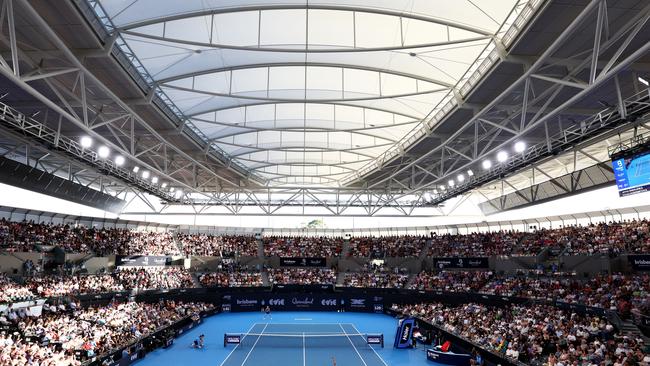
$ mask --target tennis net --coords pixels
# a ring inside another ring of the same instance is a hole
[[[319,347],[348,347],[352,346],[357,348],[368,347],[372,344],[383,346],[383,334],[342,333],[246,333],[242,334],[236,333],[224,333],[224,346],[231,344],[237,344],[241,347],[279,347],[283,348],[300,347],[314,348]]]

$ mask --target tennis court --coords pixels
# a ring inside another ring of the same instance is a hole
[[[221,366],[272,365],[276,362],[281,362],[283,366],[328,365],[332,364],[332,356],[336,357],[337,365],[356,366],[387,366],[373,347],[382,347],[378,345],[369,345],[367,341],[367,335],[359,331],[353,323],[255,323],[247,333],[241,335],[241,343],[234,345],[229,345],[232,349]]]
[[[206,318],[203,324],[184,333],[169,348],[156,350],[137,362],[136,366],[283,366],[332,366],[331,356],[335,355],[338,366],[423,366],[436,366],[437,364],[426,359],[425,348],[397,350],[393,346],[397,320],[388,315],[363,313],[305,312],[274,312],[272,320],[265,320],[262,314],[256,312],[234,313],[225,313]],[[385,347],[374,345],[370,347],[360,334],[383,334]],[[224,348],[224,337],[226,333],[242,334],[242,346],[229,345]],[[201,334],[205,335],[205,349],[195,349],[190,346]],[[275,333],[292,336],[279,340],[272,337]],[[267,334],[261,337],[243,337],[247,334]],[[313,336],[332,334],[334,338],[314,337]]]

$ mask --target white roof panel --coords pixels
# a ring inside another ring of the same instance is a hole
[[[275,184],[337,184],[405,138],[410,131],[423,126],[422,120],[443,107],[461,87],[498,40],[503,24],[509,24],[529,0],[476,0],[442,1],[420,0],[250,0],[99,0],[103,11],[121,33],[125,43],[160,89],[188,118],[189,123],[234,159]]]

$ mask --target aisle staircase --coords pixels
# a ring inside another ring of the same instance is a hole
[[[172,239],[177,248],[179,249],[180,253],[183,253],[183,247],[180,240],[179,239],[178,234],[179,236],[179,232],[175,231],[174,231],[172,235]]]
[[[350,242],[349,238],[344,238],[342,246],[341,257],[342,258],[347,258],[349,255],[350,246]]]
[[[338,272],[337,274],[337,278],[335,284],[337,286],[343,286],[344,282],[345,274],[345,272]]]
[[[617,325],[622,334],[629,334],[635,338],[642,338],[645,345],[650,345],[650,338],[645,336],[635,324],[630,320],[621,320],[621,322]]]
[[[432,239],[428,239],[418,258],[422,260],[423,259],[425,259],[428,255],[430,249],[433,244],[433,240]]]
[[[261,271],[261,277],[263,282],[263,286],[270,286],[270,281],[268,276],[268,272],[266,270],[262,270],[264,271]]]
[[[410,287],[416,278],[418,274],[416,273],[413,273],[409,274],[409,277],[404,287],[405,288],[410,288]]]
[[[193,284],[193,287],[200,288],[198,287],[203,287],[200,282],[198,278],[198,274],[196,272],[192,272],[191,275],[192,280]]]
[[[258,247],[258,257],[260,258],[264,258],[264,247],[263,240],[259,239],[257,239]]]

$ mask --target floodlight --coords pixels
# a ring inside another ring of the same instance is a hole
[[[526,144],[524,142],[520,141],[515,143],[514,148],[515,152],[520,153],[524,152],[526,148]]]
[[[110,149],[109,148],[105,146],[100,146],[97,152],[99,157],[103,159],[107,158],[108,157],[110,153]]]
[[[492,166],[492,162],[489,160],[484,160],[482,163],[482,165],[483,169],[487,170],[491,168]]]
[[[124,165],[125,161],[125,158],[123,156],[119,155],[117,156],[116,156],[114,161],[117,166],[121,166]]]
[[[88,136],[83,136],[80,140],[81,147],[86,149],[91,147],[92,145],[92,138],[91,138]]]

